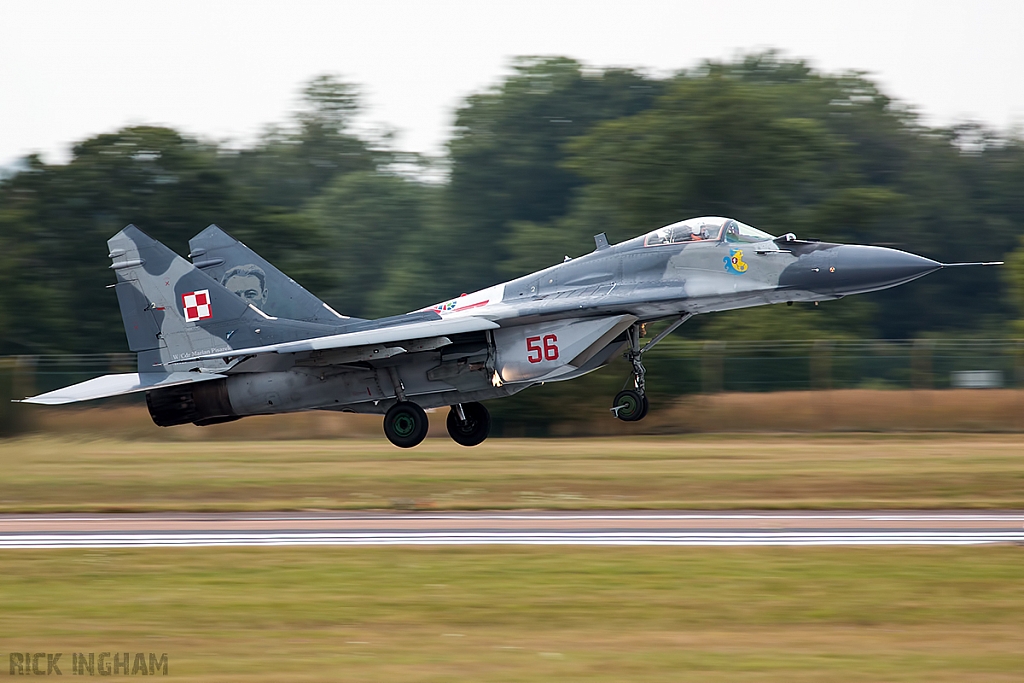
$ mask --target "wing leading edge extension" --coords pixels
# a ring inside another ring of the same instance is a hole
[[[281,354],[296,353],[409,341],[434,337],[498,329],[499,324],[484,318],[461,318],[459,319],[443,319],[410,323],[289,342],[226,351],[195,356],[190,360],[197,361],[238,357],[272,353]]]

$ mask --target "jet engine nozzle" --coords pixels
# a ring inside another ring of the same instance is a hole
[[[940,269],[943,265],[933,260],[907,252],[883,247],[860,245],[843,245],[835,248],[834,261],[834,272],[829,273],[831,289],[838,294],[853,294],[869,292],[893,287],[913,280]]]

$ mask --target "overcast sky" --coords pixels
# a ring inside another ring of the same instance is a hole
[[[464,97],[498,81],[515,55],[568,55],[593,66],[635,66],[663,75],[710,58],[728,58],[741,51],[777,48],[827,71],[858,70],[869,72],[888,93],[914,105],[935,125],[973,118],[1000,128],[1024,125],[1024,0],[753,1],[591,0],[428,1],[364,0],[351,2],[182,0],[114,2],[0,0],[0,166],[35,150],[51,161],[65,161],[72,142],[131,123],[166,124],[195,135],[247,142],[266,124],[284,120],[294,107],[299,86],[314,75],[332,71],[364,86],[369,119],[398,128],[400,148],[431,153],[441,152],[456,108]]]

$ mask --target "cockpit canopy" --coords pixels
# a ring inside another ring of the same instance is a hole
[[[754,243],[775,240],[774,236],[730,218],[716,217],[701,217],[689,219],[663,227],[646,235],[644,243],[646,247],[704,241],[717,241]]]

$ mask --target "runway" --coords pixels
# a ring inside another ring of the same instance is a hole
[[[0,549],[121,548],[231,546],[530,545],[685,546],[958,545],[1024,542],[1024,512],[898,512],[880,511],[858,512],[672,512],[500,512],[404,513],[366,512],[85,514],[45,515],[0,515]]]

